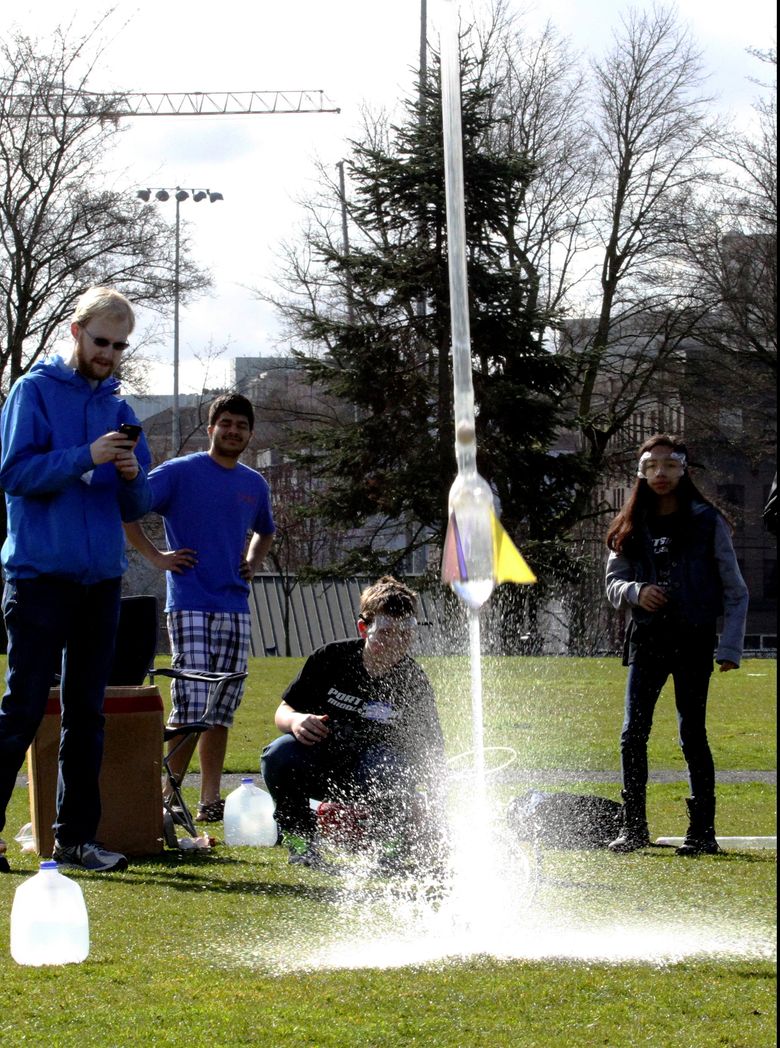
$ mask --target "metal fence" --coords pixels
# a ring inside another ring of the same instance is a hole
[[[357,577],[346,579],[331,578],[312,582],[299,582],[269,573],[256,575],[253,579],[250,606],[252,614],[251,652],[253,656],[291,656],[307,656],[318,647],[331,641],[358,637],[356,621],[359,616],[360,593],[375,580],[368,577]],[[419,592],[419,618],[420,626],[415,652],[419,654],[435,654],[459,650],[460,642],[449,624],[445,618],[443,594]]]

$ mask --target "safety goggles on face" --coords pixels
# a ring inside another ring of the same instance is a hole
[[[417,625],[417,619],[413,616],[396,617],[380,614],[371,623],[367,628],[366,633],[368,637],[375,637],[378,635],[396,635],[407,632],[411,632]]]
[[[108,338],[97,336],[99,337],[93,336],[86,328],[82,328],[97,347],[103,349],[110,347],[116,351],[122,351],[129,347],[129,342],[125,341],[112,341]]]
[[[667,454],[657,454],[651,451],[647,451],[640,457],[637,470],[637,476],[645,478],[657,476],[661,472],[671,476],[678,476],[685,471],[687,461],[684,453],[671,451]]]

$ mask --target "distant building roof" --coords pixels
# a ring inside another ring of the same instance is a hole
[[[273,356],[234,357],[230,365],[230,375],[232,388],[238,392],[246,394],[251,383],[264,373],[269,372],[297,369],[301,366],[294,357],[288,356],[277,355]]]
[[[128,404],[141,422],[150,417],[171,408],[173,403],[173,394],[139,394],[137,395],[128,395],[123,398]],[[200,394],[179,394],[179,408],[196,406],[200,399]]]

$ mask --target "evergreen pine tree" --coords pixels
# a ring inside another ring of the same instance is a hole
[[[361,541],[337,568],[372,572],[395,565],[387,547],[388,529],[403,528],[405,553],[428,541],[441,542],[446,524],[448,491],[455,474],[449,299],[441,103],[436,74],[430,88],[406,103],[406,120],[385,136],[374,134],[354,143],[346,166],[352,191],[345,203],[353,243],[348,250],[320,231],[309,234],[307,250],[322,266],[315,292],[283,307],[297,337],[316,351],[297,353],[312,382],[354,409],[350,420],[307,431],[301,453],[319,479],[312,510],[337,530],[363,528]],[[568,461],[548,454],[558,420],[558,402],[565,383],[564,361],[544,348],[545,333],[556,319],[538,310],[527,276],[507,241],[512,202],[534,176],[533,167],[522,154],[500,153],[487,146],[495,120],[493,101],[498,85],[483,82],[484,69],[468,57],[463,64],[462,111],[470,313],[480,472],[495,489],[505,527],[522,547],[555,536],[556,490],[566,490]]]

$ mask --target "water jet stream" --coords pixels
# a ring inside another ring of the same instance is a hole
[[[485,764],[483,696],[482,683],[481,635],[479,611],[475,609],[469,609],[468,617],[470,660],[473,756],[473,765],[476,794],[475,800],[478,811],[485,811],[487,806]]]
[[[532,582],[536,580],[496,518],[492,489],[478,472],[476,462],[477,446],[468,301],[462,121],[461,117],[460,56],[457,7],[454,0],[445,0],[441,9],[441,72],[442,112],[453,379],[455,447],[457,475],[449,494],[449,521],[442,562],[442,575],[468,609],[469,646],[471,669],[472,715],[475,782],[478,803],[485,801],[481,659],[480,610],[499,581]]]

